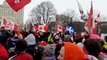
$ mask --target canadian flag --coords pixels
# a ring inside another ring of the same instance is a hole
[[[7,2],[13,10],[17,11],[16,12],[21,9],[26,5],[29,3],[30,3],[31,0],[6,0]]]
[[[37,24],[36,26],[36,30],[43,32],[46,32],[48,29],[48,24],[45,24],[41,25]]]
[[[93,18],[93,6],[91,1],[91,7],[90,11],[87,22],[86,21],[85,27],[84,27],[86,31],[90,34],[92,34],[96,33],[95,24],[95,20]]]
[[[13,22],[9,21],[8,22],[5,18],[2,22],[1,26],[4,26],[6,28],[4,29],[13,30],[17,30],[18,29],[18,25]]]
[[[65,30],[65,28],[63,26],[56,24],[56,30],[60,32],[64,32]]]

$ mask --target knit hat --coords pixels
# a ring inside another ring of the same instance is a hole
[[[80,48],[75,44],[68,42],[64,42],[64,50],[65,48],[64,55],[64,60],[71,60],[69,59],[74,60],[84,60],[84,53],[82,49]]]
[[[77,47],[78,46],[83,49],[84,48],[84,44],[82,43],[77,43]]]
[[[45,41],[37,42],[41,45],[46,46],[47,45]]]
[[[96,39],[100,39],[102,38],[98,35],[96,34],[92,34],[91,33],[90,38]]]
[[[53,56],[55,52],[55,45],[53,44],[49,44],[44,47],[44,52],[45,52],[47,56]]]

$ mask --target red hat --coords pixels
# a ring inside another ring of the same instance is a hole
[[[37,42],[41,45],[46,46],[47,45],[45,41]]]

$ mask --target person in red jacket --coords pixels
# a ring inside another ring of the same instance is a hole
[[[2,46],[0,42],[0,60],[8,60],[8,54],[6,50],[3,45]]]
[[[25,52],[25,51],[27,47],[27,42],[24,40],[18,40],[16,44],[16,46],[15,50],[17,54],[9,59],[10,60],[33,60],[33,57],[29,54]]]

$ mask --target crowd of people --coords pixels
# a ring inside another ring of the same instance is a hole
[[[75,34],[69,34],[69,31],[65,31],[64,33],[60,32],[47,32],[35,31],[37,32],[30,31],[28,32],[21,30],[14,31],[10,30],[6,30],[5,27],[1,27],[0,30],[0,60],[107,60],[107,37],[106,35],[104,41],[99,35],[95,34],[89,34],[87,33],[83,34],[79,34],[73,33]]]

